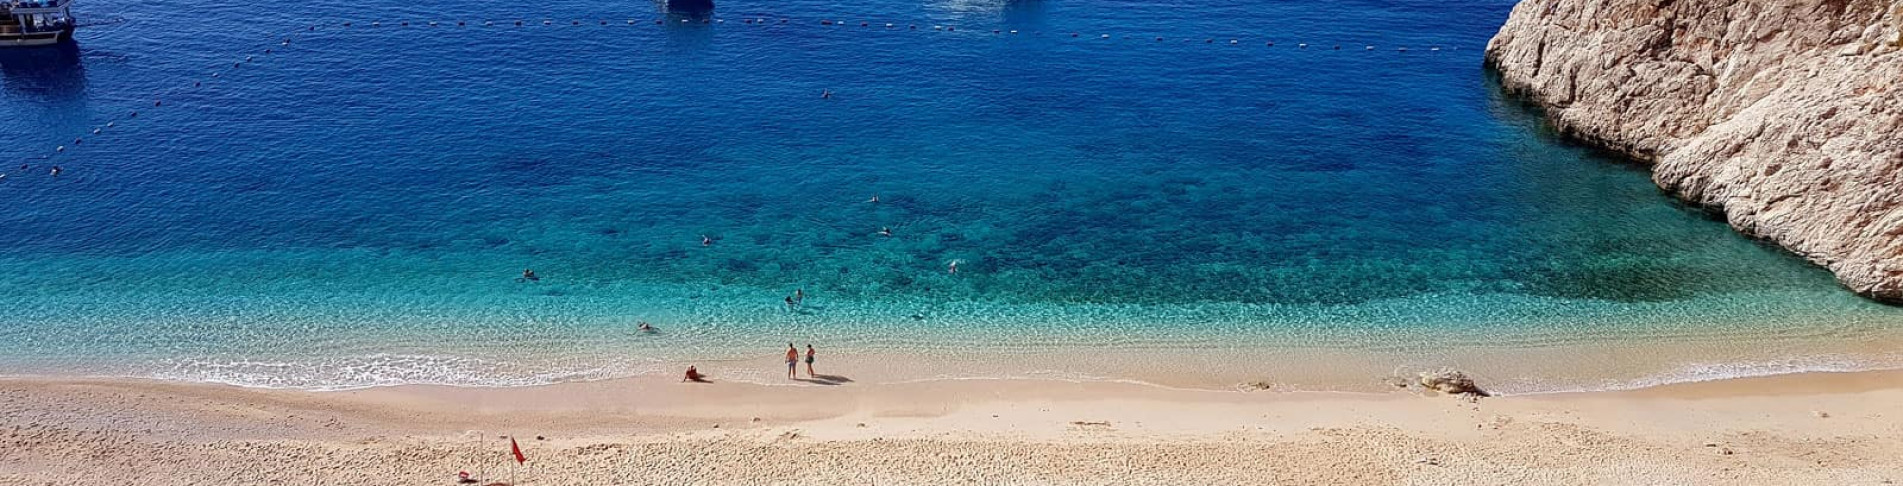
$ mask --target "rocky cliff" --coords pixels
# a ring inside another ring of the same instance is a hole
[[[1679,198],[1718,210],[1739,231],[1769,240],[1832,270],[1843,284],[1860,294],[1891,302],[1903,302],[1903,89],[1903,2],[1867,0],[1523,0],[1487,47],[1486,63],[1500,74],[1504,88],[1544,107],[1549,120],[1564,134],[1650,163],[1656,184]]]

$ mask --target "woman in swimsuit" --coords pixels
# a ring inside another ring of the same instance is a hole
[[[816,375],[813,369],[813,365],[815,360],[815,350],[813,346],[809,344],[806,351],[805,357],[805,361],[808,370],[809,378],[816,378]]]

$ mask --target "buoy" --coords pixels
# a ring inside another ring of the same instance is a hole
[[[894,27],[894,24],[890,23],[886,23],[885,26],[885,27],[889,29]]]
[[[1404,52],[1406,52],[1408,49],[1405,47],[1401,47],[1397,49],[1397,51]]]
[[[129,117],[131,118],[135,118],[138,116],[138,112],[134,111],[133,111],[129,113]],[[111,125],[109,122],[109,126]]]
[[[400,23],[400,26],[407,26],[410,24],[406,21],[404,21]]]
[[[663,20],[659,19],[654,20],[654,24],[659,25],[663,23]]]
[[[466,25],[465,21],[458,21],[457,24],[457,26],[461,27],[466,26]]]
[[[1099,38],[1105,39],[1109,39],[1111,36],[1108,34],[1104,34]]]
[[[217,73],[215,72],[210,75],[214,78],[219,77],[220,73]]]
[[[942,30],[943,28],[942,26],[938,25],[933,25],[932,28],[934,30]]]
[[[521,26],[523,25],[523,21],[519,20],[514,22],[515,26]]]
[[[1338,45],[1334,45],[1333,48],[1335,50],[1340,50],[1342,46]]]
[[[1020,32],[1017,30],[1012,30],[1008,32],[1012,34],[1017,34]]]
[[[248,56],[245,58],[245,62],[249,62],[253,60],[254,58],[254,56]]]
[[[993,32],[995,34],[997,34],[1001,32],[1000,30],[996,29],[994,29]]]
[[[950,32],[955,31],[955,26],[948,26],[946,29],[947,32]]]
[[[1274,42],[1272,41],[1266,42],[1266,46],[1272,47],[1274,46]]]
[[[352,22],[344,22],[342,25],[345,27],[350,27],[352,24]]]
[[[162,101],[156,100],[155,101],[154,106],[160,106],[162,105]]]
[[[715,23],[724,23],[725,21],[725,19],[715,19]]]
[[[1308,45],[1305,43],[1300,43],[1299,45],[1298,43],[1298,48],[1300,48],[1305,49]]]
[[[1078,37],[1079,35],[1079,34],[1075,32],[1071,32],[1071,37]]]
[[[862,27],[870,26],[868,22],[864,22],[862,21],[860,25]]]
[[[1206,44],[1213,43],[1213,39],[1206,39],[1205,42]]]
[[[115,126],[115,122],[108,122],[105,126],[109,128]]]
[[[78,138],[76,138],[73,143],[74,145],[78,145],[82,143],[82,139]]]
[[[1165,41],[1164,40],[1164,38],[1159,36],[1154,39],[1159,42]]]
[[[1231,45],[1235,45],[1239,44],[1239,40],[1236,39],[1232,39],[1229,44]]]
[[[688,23],[689,21],[689,19],[681,19],[681,23]]]
[[[96,128],[91,131],[92,134],[97,134],[101,133],[101,129]]]
[[[309,31],[313,31],[315,30],[315,26],[309,26],[307,30]]]
[[[239,63],[234,63],[233,68],[236,68],[241,67],[242,63],[241,62]]]
[[[371,24],[374,27],[379,27],[380,25],[380,21],[376,21]]]
[[[1439,51],[1442,49],[1439,47],[1432,47],[1431,46],[1430,51]]]
[[[551,25],[552,23],[552,22],[548,20],[544,20],[543,25]]]
[[[263,51],[265,54],[269,54],[272,53],[272,50],[270,49],[266,49]]]
[[[493,21],[484,21],[483,25],[486,26],[493,26]]]
[[[634,25],[636,20],[630,19],[626,21],[627,26],[628,25]]]
[[[194,87],[199,87],[201,86],[201,82],[194,82]]]
[[[918,26],[915,24],[909,24],[909,29],[912,30],[917,30]]]
[[[430,21],[429,20],[428,25],[433,27],[438,26],[438,22],[436,21]]]
[[[289,41],[291,40],[287,39],[283,41],[282,40],[281,44],[286,46],[291,42]]]
[[[65,149],[64,145],[56,147],[56,152],[63,152]]]
[[[1371,51],[1375,49],[1375,46],[1371,45],[1367,45],[1365,49]]]
[[[579,25],[579,21],[571,21],[571,25],[575,25],[577,26]]]

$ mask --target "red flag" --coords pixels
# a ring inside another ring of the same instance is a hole
[[[526,461],[526,457],[524,456],[515,439],[511,436],[511,449],[515,460],[520,464]]]

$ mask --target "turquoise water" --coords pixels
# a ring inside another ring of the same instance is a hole
[[[76,47],[0,54],[0,132],[9,134],[0,185],[0,296],[0,373],[141,376],[315,389],[405,383],[512,385],[657,372],[683,361],[773,355],[786,340],[818,341],[832,353],[1035,354],[1129,350],[1253,352],[1319,348],[1415,356],[1395,365],[1459,364],[1450,348],[1544,349],[1625,341],[1723,349],[1715,366],[1782,370],[1889,366],[1903,313],[1847,295],[1824,272],[1663,197],[1639,168],[1558,142],[1527,109],[1500,95],[1480,65],[1481,48],[1512,4],[1504,2],[1221,3],[879,2],[862,5],[723,2],[712,14],[568,1],[520,7],[449,1],[323,7],[88,1],[76,14],[105,24],[82,29]],[[1612,373],[1636,380],[1714,366],[1704,354]],[[1524,390],[1566,389],[1602,382],[1535,375],[1514,377]],[[797,288],[809,296],[800,310],[781,304]],[[662,327],[654,336],[631,332],[637,319]],[[1239,362],[1230,374],[1270,373]],[[1836,343],[1860,352],[1821,356]]]

